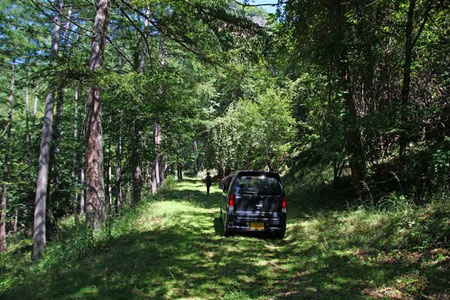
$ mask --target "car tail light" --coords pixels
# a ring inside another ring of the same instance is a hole
[[[235,198],[235,194],[231,193],[233,194],[230,194],[229,200],[228,204],[230,208],[234,208]]]
[[[282,212],[285,213],[286,213],[287,201],[287,200],[286,196],[283,196],[282,201]]]

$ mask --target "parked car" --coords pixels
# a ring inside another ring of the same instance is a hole
[[[221,218],[223,222],[224,231],[224,235],[228,235],[233,232],[245,232],[249,231],[270,233],[278,238],[283,238],[286,230],[286,207],[287,203],[286,194],[280,176],[276,172],[253,171],[238,171],[222,180],[221,188],[227,196],[222,201],[220,207]]]

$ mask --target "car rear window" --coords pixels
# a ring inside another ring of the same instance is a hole
[[[247,193],[261,195],[278,195],[282,194],[282,188],[280,182],[276,178],[263,176],[241,176],[236,179],[235,190],[237,194],[243,194]]]

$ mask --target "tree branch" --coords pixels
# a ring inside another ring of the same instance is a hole
[[[416,43],[422,32],[427,21],[429,17],[429,14],[432,8],[433,0],[429,0],[427,4],[428,4],[425,11],[422,24],[421,25],[412,43],[412,47],[413,49],[416,44]]]

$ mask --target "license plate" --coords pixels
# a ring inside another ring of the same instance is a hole
[[[264,227],[264,222],[250,222],[249,225],[250,230],[262,230],[266,229]]]

